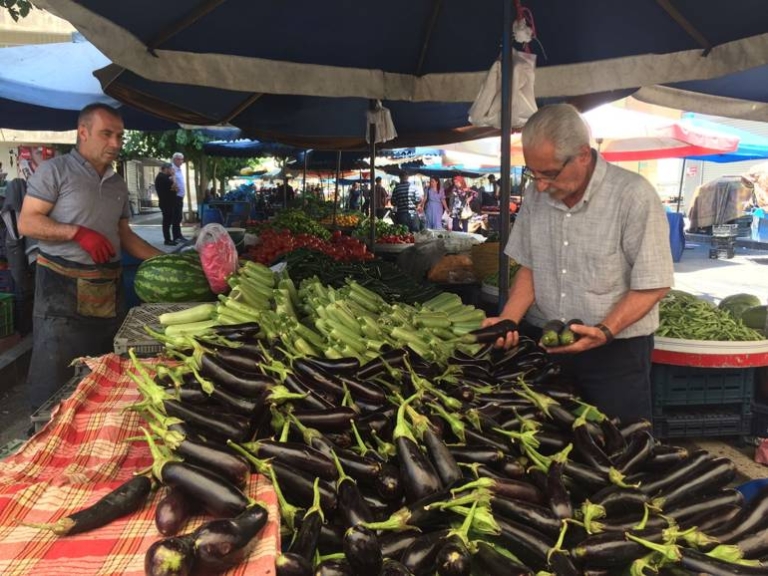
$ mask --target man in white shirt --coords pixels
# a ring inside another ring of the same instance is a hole
[[[176,202],[174,209],[172,224],[172,240],[176,242],[187,242],[186,238],[182,236],[181,228],[181,224],[183,213],[183,204],[186,193],[186,184],[183,172],[181,167],[185,159],[183,153],[175,152],[172,158],[174,181],[176,189]]]

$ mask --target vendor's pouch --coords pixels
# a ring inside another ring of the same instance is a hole
[[[98,318],[114,318],[117,314],[117,283],[119,279],[101,279],[77,278],[77,313],[83,316]]]

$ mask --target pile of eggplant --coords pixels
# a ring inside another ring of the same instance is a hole
[[[192,500],[216,516],[239,517],[255,505],[236,488],[251,469],[271,478],[278,497],[284,547],[275,564],[278,576],[402,575],[655,574],[768,574],[760,560],[768,556],[768,491],[763,491],[746,507],[740,493],[729,488],[736,476],[733,462],[702,451],[692,452],[656,441],[647,421],[623,424],[576,398],[559,376],[559,370],[537,343],[524,337],[511,351],[494,349],[492,343],[509,325],[475,331],[479,351],[474,356],[456,350],[445,365],[427,361],[410,348],[384,348],[378,357],[361,365],[359,359],[303,357],[252,339],[252,328],[229,326],[226,340],[196,336],[172,352],[183,362],[159,364],[152,373],[134,357],[135,379],[144,399],[139,406],[147,420],[147,438],[156,457],[155,475],[171,486],[180,481],[182,467],[195,469],[201,480]],[[188,574],[183,568],[157,570],[148,557],[148,574]],[[229,489],[210,482],[212,478],[228,478]],[[180,527],[176,516],[168,537]]]

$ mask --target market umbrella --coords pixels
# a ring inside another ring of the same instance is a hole
[[[480,2],[391,0],[376,7],[375,20],[368,2],[291,0],[280,2],[245,0],[211,0],[193,3],[134,0],[127,10],[123,4],[93,0],[38,0],[35,4],[68,20],[116,64],[153,81],[205,86],[241,92],[256,98],[265,93],[423,102],[472,102],[499,50],[505,0]],[[536,38],[528,47],[537,55],[536,98],[557,98],[712,78],[768,64],[768,14],[761,0],[735,0],[727,4],[694,0],[637,0],[633,2],[525,0],[516,3],[519,17],[530,14]],[[371,29],[370,41],[351,31]]]
[[[768,137],[703,118],[695,114],[686,112],[682,117],[682,121],[695,127],[718,131],[739,138],[738,145],[734,151],[696,157],[695,160],[722,163],[768,158]]]

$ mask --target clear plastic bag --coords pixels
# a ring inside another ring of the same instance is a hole
[[[199,254],[203,269],[212,291],[217,294],[227,292],[229,288],[227,281],[228,277],[236,272],[238,265],[238,257],[237,250],[233,241],[226,229],[219,223],[211,223],[202,228],[195,243],[195,247]]]

